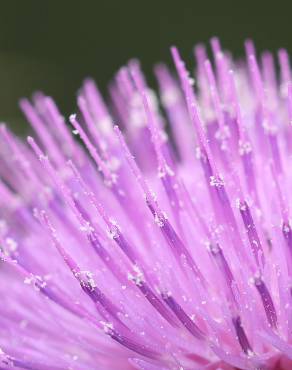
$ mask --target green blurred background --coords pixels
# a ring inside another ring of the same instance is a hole
[[[54,97],[65,115],[75,111],[75,102],[76,92],[85,77],[90,76],[95,78],[102,91],[106,91],[107,84],[117,69],[129,59],[133,57],[139,58],[150,82],[154,83],[151,76],[153,64],[163,60],[170,64],[169,46],[176,43],[188,63],[192,63],[192,46],[198,42],[207,42],[213,34],[219,36],[224,47],[231,50],[236,57],[244,54],[243,43],[245,38],[249,37],[253,38],[259,51],[267,48],[275,52],[279,47],[285,47],[291,51],[292,47],[289,14],[268,16],[261,13],[255,14],[255,9],[248,11],[244,5],[234,2],[232,7],[225,7],[219,4],[219,9],[214,9],[215,2],[206,4],[205,12],[198,10],[199,1],[135,1],[127,0],[105,1],[101,0],[91,1],[61,1],[8,0],[0,2],[0,120],[6,122],[18,132],[24,133],[28,128],[18,108],[18,99],[23,96],[30,96],[33,91],[42,90]]]

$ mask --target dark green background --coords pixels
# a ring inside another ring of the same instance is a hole
[[[83,79],[88,76],[94,77],[103,91],[116,70],[130,58],[135,57],[139,58],[150,82],[153,84],[152,69],[154,63],[163,60],[170,63],[169,46],[176,43],[188,63],[192,63],[192,46],[199,41],[207,42],[212,35],[219,36],[224,47],[229,49],[237,56],[244,55],[243,44],[245,38],[251,37],[255,40],[258,50],[269,49],[276,51],[280,46],[292,50],[291,24],[288,12],[286,16],[274,15],[255,14],[255,9],[249,10],[233,1],[232,6],[226,7],[219,5],[218,9],[214,9],[215,2],[206,3],[205,11],[198,10],[199,1],[132,1],[128,0],[120,1],[61,1],[6,0],[0,2],[0,120],[5,121],[19,132],[24,132],[27,127],[17,106],[19,97],[30,96],[33,91],[40,89],[55,97],[65,116],[74,111],[76,92]]]

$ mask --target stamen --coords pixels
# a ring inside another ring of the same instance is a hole
[[[146,282],[142,281],[140,283],[136,283],[136,285],[140,290],[145,297],[149,302],[160,314],[165,320],[173,326],[177,327],[177,323],[174,317],[173,316],[153,291]]]
[[[202,126],[202,122],[199,113],[194,93],[192,89],[188,78],[188,74],[180,57],[178,50],[174,46],[171,49],[172,56],[178,73],[185,96],[189,112],[189,114],[198,136],[198,141],[201,151],[206,157],[206,161],[209,163],[212,170],[212,174],[217,175],[218,171],[217,172],[216,167],[208,145],[207,139]]]
[[[211,243],[209,246],[210,251],[216,262],[219,270],[223,275],[224,280],[225,282],[226,292],[228,297],[230,308],[233,313],[237,311],[238,309],[237,295],[238,287],[232,272],[220,246],[218,243],[216,244]]]
[[[112,124],[111,122],[110,115],[102,97],[94,81],[90,79],[86,79],[84,83],[83,88],[84,96],[86,100],[91,113],[93,117],[95,122],[97,123],[97,127],[99,131],[107,140],[111,141]]]
[[[99,149],[102,154],[105,161],[107,161],[109,158],[107,151],[107,146],[106,142],[102,140],[100,133],[98,131],[93,119],[90,114],[87,107],[86,102],[82,95],[81,94],[78,98],[77,103],[78,101],[78,106],[84,118],[84,120],[91,135],[94,140],[95,143]]]
[[[216,115],[218,122],[220,132],[221,130],[221,134],[220,136],[224,135],[224,134],[226,130],[223,113],[221,107],[222,104],[220,100],[216,84],[215,79],[210,61],[206,59],[205,63],[206,73],[209,85],[209,87]]]
[[[124,237],[120,230],[119,226],[111,221],[109,216],[107,214],[104,209],[95,197],[93,192],[89,190],[85,183],[82,179],[77,169],[71,161],[68,163],[76,177],[77,180],[81,186],[86,197],[88,197],[92,205],[93,205],[105,222],[109,229],[109,232],[113,239],[119,246],[130,260],[134,264],[138,262],[137,253],[134,252],[134,249],[130,244]]]
[[[44,97],[44,101],[43,103],[47,109],[48,113],[57,129],[57,135],[61,143],[62,143],[65,154],[74,158],[77,162],[80,160],[77,156],[81,156],[81,152],[78,147],[78,145],[74,141],[65,123],[65,119],[64,118],[59,111],[54,101],[51,97]]]
[[[238,148],[238,152],[242,160],[245,177],[248,189],[252,197],[254,197],[256,202],[259,203],[254,172],[253,150],[251,141],[249,137],[248,133],[243,121],[241,110],[239,103],[238,96],[236,89],[233,70],[229,72],[232,101],[235,107],[236,121],[237,126],[239,135]]]
[[[287,91],[285,87],[286,84],[292,81],[291,76],[291,71],[288,53],[287,52],[285,49],[280,49],[278,52],[278,57],[280,66],[281,80],[281,91],[284,97],[288,96],[287,95]]]
[[[130,67],[130,71],[133,79],[140,95],[141,95],[145,111],[147,118],[147,120],[151,134],[152,140],[155,150],[157,157],[159,167],[164,168],[166,164],[165,159],[162,153],[161,146],[162,148],[162,140],[160,131],[158,127],[153,113],[150,107],[147,95],[146,94],[145,87],[141,75],[139,68],[137,63],[131,63]]]
[[[57,167],[61,166],[65,162],[62,154],[55,142],[53,138],[45,126],[43,122],[34,109],[30,102],[26,99],[21,99],[20,104],[21,108],[26,116],[27,120],[32,124],[33,128],[38,135],[43,144],[46,149],[50,154],[53,159],[54,163],[56,163]]]
[[[277,316],[275,306],[274,306],[272,298],[265,284],[261,278],[255,276],[254,281],[255,287],[256,287],[260,295],[266,314],[268,321],[272,328],[277,328]]]
[[[138,183],[142,189],[144,193],[146,203],[162,233],[165,238],[177,257],[185,256],[186,260],[188,264],[197,276],[202,282],[205,280],[195,262],[185,246],[163,213],[160,209],[157,203],[149,189],[147,184],[127,146],[122,134],[116,125],[114,129],[116,133],[118,138],[126,160]]]
[[[290,224],[287,222],[283,222],[282,229],[283,234],[287,244],[289,251],[291,254],[292,256],[292,232]]]
[[[86,147],[97,165],[99,170],[101,171],[105,178],[107,185],[111,185],[113,181],[113,177],[109,170],[97,152],[96,148],[93,146],[88,137],[76,119],[76,115],[71,115],[69,119],[71,124],[72,124],[76,131],[80,136]]]
[[[237,338],[240,344],[243,351],[248,355],[254,354],[253,353],[253,351],[245,332],[241,322],[240,316],[237,316],[232,319],[233,324],[236,332]]]
[[[33,139],[29,136],[28,141],[39,158],[44,167],[50,175],[56,186],[56,189],[60,191],[64,198],[65,202],[72,211],[76,218],[79,222],[82,229],[86,230],[86,236],[90,244],[91,244],[95,251],[103,261],[103,262],[111,268],[117,267],[115,263],[103,246],[100,243],[97,235],[95,230],[89,222],[89,221],[84,219],[84,218],[78,209],[66,184],[64,184],[52,167],[50,163],[48,158],[44,156],[40,149]],[[110,222],[109,219],[102,210],[102,207],[98,207],[98,210],[110,228],[110,230],[115,237],[114,239],[118,242],[120,246],[127,255],[132,261],[136,261],[135,255],[132,249],[128,244],[122,237],[117,227]],[[77,177],[78,172],[72,164],[72,168],[75,172],[76,177],[80,182],[80,177],[81,176]],[[118,274],[119,269],[112,270]],[[97,207],[97,201],[93,204]]]
[[[186,313],[183,309],[171,295],[171,294],[167,293],[162,295],[163,300],[164,300],[177,317],[189,332],[195,337],[200,340],[204,340],[206,339],[206,335]]]
[[[230,93],[230,84],[228,76],[228,64],[224,54],[223,53],[220,43],[219,39],[216,37],[212,37],[211,41],[210,41],[212,49],[213,54],[215,59],[217,75],[218,77],[218,86],[220,91],[222,95],[222,100],[224,104],[228,104],[229,103]]]
[[[256,58],[254,54],[250,54],[248,58],[251,76],[251,78],[254,83],[254,87],[256,92],[257,102],[259,106],[260,110],[260,117],[261,121],[258,130],[258,136],[259,144],[262,145],[263,150],[267,146],[266,139],[268,139],[268,153],[271,157],[275,164],[276,170],[281,174],[283,170],[282,163],[279,146],[278,145],[277,133],[278,129],[274,122],[271,122],[271,118],[267,108],[267,101],[266,94],[264,89],[260,71]]]
[[[113,339],[125,347],[141,355],[152,359],[156,359],[160,358],[160,355],[156,352],[151,349],[149,349],[144,345],[142,345],[129,337],[122,335],[119,333],[114,329],[109,328],[106,333]]]
[[[76,280],[78,281],[82,289],[89,297],[94,303],[99,303],[115,320],[121,324],[123,324],[120,320],[118,316],[119,310],[101,291],[97,286],[95,282],[91,277],[91,275],[87,272],[83,272],[73,258],[61,245],[58,239],[55,228],[51,224],[47,215],[45,211],[42,211],[40,215],[40,220],[45,228],[48,230],[49,234],[54,245],[62,257],[64,261],[71,271]]]
[[[248,235],[249,240],[252,251],[258,267],[259,267],[261,271],[264,267],[265,263],[265,258],[262,246],[262,244],[259,237],[248,205],[246,201],[242,202],[243,201],[240,201],[239,206],[240,213],[245,226],[245,229]]]

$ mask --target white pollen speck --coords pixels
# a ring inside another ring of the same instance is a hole
[[[47,284],[40,275],[35,275],[31,274],[30,276],[26,276],[24,280],[24,284],[28,285],[32,285],[36,291],[38,291],[43,288],[45,288]]]
[[[94,231],[94,228],[89,224],[91,223],[87,222],[85,223],[81,226],[80,227],[80,231],[87,233],[90,233]]]
[[[76,114],[71,114],[69,117],[69,121],[71,122],[76,120]]]
[[[218,177],[214,176],[210,176],[210,184],[211,186],[220,187],[224,185],[224,183],[223,179],[219,176]]]
[[[93,273],[89,271],[78,271],[75,275],[76,277],[79,281],[82,286],[87,288],[91,291],[94,291],[97,286],[97,285],[93,277]]]
[[[100,321],[100,323],[103,325],[103,329],[105,333],[109,333],[111,332],[113,328],[113,324],[109,322]]]
[[[16,251],[18,246],[17,242],[13,239],[9,237],[5,239],[6,243],[6,244],[10,252],[14,252]]]
[[[244,141],[244,142],[240,140],[238,144],[239,146],[239,154],[242,156],[251,152],[252,151],[252,147],[250,142],[246,141]]]
[[[142,272],[139,268],[139,267],[135,265],[133,268],[133,269],[135,273],[128,273],[128,280],[129,280],[133,282],[138,286],[141,286],[144,281],[144,276]]]
[[[194,78],[189,77],[188,79],[189,83],[191,86],[195,85],[195,82]]]
[[[156,224],[160,227],[163,227],[165,223],[165,219],[164,219],[163,215],[159,215],[156,213],[154,217],[154,220]]]

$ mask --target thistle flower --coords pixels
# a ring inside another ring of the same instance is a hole
[[[37,92],[31,101],[22,99],[20,105],[36,136],[23,142],[2,125],[0,140],[0,217],[1,258],[0,279],[0,368],[45,370],[132,369],[154,370],[181,369],[290,369],[292,365],[292,311],[291,300],[292,250],[291,211],[292,97],[291,72],[286,51],[281,49],[278,55],[280,75],[278,79],[272,54],[266,51],[258,62],[252,41],[246,41],[246,61],[235,62],[229,53],[222,52],[218,38],[211,39],[213,62],[209,62],[204,46],[195,47],[196,71],[192,80],[176,48],[171,49],[176,71],[172,72],[164,65],[157,66],[155,72],[159,86],[160,104],[155,94],[147,85],[137,61],[132,61],[118,72],[110,87],[110,104],[106,105],[93,81],[86,80],[78,94],[78,113],[70,116],[74,136],[51,98]]]

